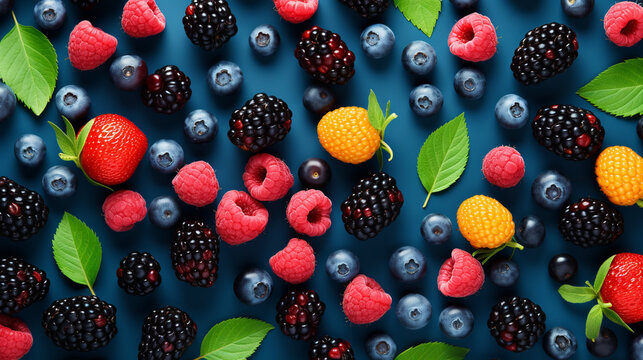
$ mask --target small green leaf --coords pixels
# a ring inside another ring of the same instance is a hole
[[[212,327],[203,340],[201,346],[200,357],[197,359],[220,360],[239,360],[246,359],[253,354],[269,331],[275,328],[267,323],[259,320],[247,318],[234,318],[222,322]]]
[[[440,342],[427,342],[408,349],[403,352],[396,357],[395,360],[425,360],[429,359],[442,360],[460,360],[464,359],[470,350],[466,348],[454,346],[452,345]]]
[[[593,306],[588,314],[586,322],[586,337],[594,341],[599,334],[602,322],[603,314],[601,308],[599,304]]]
[[[427,138],[420,151],[417,162],[417,169],[419,177],[428,194],[423,206],[425,208],[432,193],[441,191],[446,189],[459,179],[466,167],[468,159],[469,149],[469,139],[464,112],[457,117],[436,130]]]
[[[589,83],[577,91],[577,94],[584,98],[598,108],[604,111],[617,116],[629,117],[643,114],[643,58],[635,58],[613,65],[601,73]]]
[[[609,270],[611,264],[615,256],[616,255],[614,255],[609,258],[602,264],[597,272],[594,282],[594,290],[598,293],[600,292],[602,285]]]
[[[634,332],[632,328],[622,320],[622,318],[614,311],[608,307],[602,307],[602,311],[605,316],[611,321],[618,325],[619,325],[625,328],[630,332]]]
[[[371,90],[369,95],[368,108],[368,118],[370,123],[376,130],[380,131],[383,129],[384,119],[384,115],[376,97],[375,93]]]
[[[441,0],[394,0],[395,6],[402,12],[406,19],[412,23],[429,37],[431,37],[434,28],[439,16],[441,9]]]
[[[76,145],[74,141],[68,137],[66,133],[55,124],[49,120],[50,127],[51,126],[55,132],[56,139],[59,147],[63,154],[69,155],[75,157],[77,156],[75,151]]]
[[[102,254],[101,245],[95,232],[77,218],[70,214],[65,212],[61,221],[58,226],[52,243],[54,258],[59,268],[63,274],[76,283],[83,285],[87,285],[93,294],[93,285],[97,276],[100,267]]]
[[[72,124],[71,123],[65,116],[62,116],[63,121],[65,125],[65,131],[68,138],[71,139],[75,140],[76,138],[76,134]]]
[[[583,303],[591,301],[596,299],[596,294],[592,288],[586,287],[578,287],[565,284],[561,286],[558,290],[559,293],[564,300],[571,303]]]
[[[95,120],[93,119],[91,120],[85,124],[79,133],[77,138],[77,142],[76,146],[78,154],[80,154],[81,153],[86,141],[90,131],[93,125]]]

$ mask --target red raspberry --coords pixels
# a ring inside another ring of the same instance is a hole
[[[219,184],[213,169],[206,161],[196,161],[182,167],[172,181],[175,191],[181,200],[188,204],[198,207],[202,207],[211,204],[216,199],[219,189]]]
[[[33,343],[33,339],[29,329],[24,322],[17,318],[13,318],[3,314],[0,314],[0,359],[5,360],[18,360],[28,353]]]
[[[132,229],[135,224],[143,220],[147,214],[146,203],[144,199],[139,193],[129,190],[120,190],[109,195],[105,200],[102,208],[107,225],[113,230],[117,232],[123,232]]]
[[[268,212],[264,206],[245,192],[232,190],[225,193],[218,205],[215,217],[217,231],[222,240],[231,245],[238,245],[256,238],[265,228],[268,222]]]
[[[451,297],[465,297],[475,294],[482,286],[485,279],[484,271],[480,262],[467,252],[456,248],[451,252],[451,258],[447,259],[440,268],[437,280],[438,288],[443,295]]]
[[[122,27],[125,33],[134,38],[142,38],[158,34],[164,30],[166,22],[165,17],[158,7],[154,0],[128,0],[124,7],[121,22]]]
[[[489,18],[478,13],[472,13],[459,20],[453,27],[449,35],[448,42],[449,48],[453,55],[455,55],[467,61],[478,62],[490,59],[496,53],[497,38],[495,29]]]
[[[285,20],[292,23],[300,23],[309,19],[314,15],[318,7],[318,0],[274,0],[275,6],[278,12],[282,17]]]
[[[609,9],[604,18],[604,27],[607,37],[616,45],[624,47],[631,47],[640,41],[643,37],[643,7],[634,2],[627,1],[623,1],[615,4]]]
[[[524,161],[520,153],[514,148],[507,146],[501,146],[493,149],[484,157],[482,170],[486,179],[491,183],[502,188],[508,188],[517,185],[523,177],[525,173],[525,166]]]
[[[313,248],[304,240],[292,238],[284,249],[278,252],[270,258],[269,262],[272,269],[275,274],[286,282],[293,284],[299,284],[306,281],[313,275],[315,268],[315,257]]]
[[[324,193],[318,190],[307,190],[300,191],[293,195],[289,202],[286,212],[287,218],[290,225],[293,229],[299,233],[314,237],[323,235],[331,226],[331,220],[330,216],[332,208],[332,203],[330,199],[324,195]]]
[[[368,324],[376,321],[382,317],[391,307],[392,299],[375,280],[364,275],[357,275],[349,284],[344,292],[342,304],[343,310],[349,321],[355,324]]]
[[[274,201],[284,197],[294,183],[294,179],[287,165],[280,159],[269,154],[264,153],[251,156],[246,165],[243,180],[251,196],[260,201]]]
[[[80,70],[91,70],[96,68],[104,63],[113,55],[116,50],[118,42],[116,38],[106,33],[100,29],[92,26],[91,22],[85,20],[76,25],[70,34],[68,48],[69,58],[72,66]]]

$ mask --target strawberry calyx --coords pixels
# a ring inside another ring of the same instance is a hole
[[[381,171],[384,161],[383,151],[386,151],[389,155],[388,161],[393,160],[393,150],[384,140],[385,132],[386,128],[392,121],[398,117],[395,113],[390,114],[390,101],[387,102],[386,113],[383,112],[379,104],[375,94],[372,89],[369,95],[368,110],[367,108],[369,123],[378,131],[381,141],[380,146],[376,153],[379,165]]]
[[[523,250],[524,246],[515,241],[515,237],[514,239],[513,236],[511,240],[496,248],[492,249],[479,249],[475,250],[472,254],[473,257],[480,261],[483,266],[495,255],[504,249],[508,247],[513,248],[512,254],[509,258],[513,257],[515,250]]]

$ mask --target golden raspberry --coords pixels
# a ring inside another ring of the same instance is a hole
[[[318,137],[321,144],[328,153],[335,158],[343,162],[354,164],[358,164],[371,159],[380,146],[381,142],[381,138],[379,132],[369,122],[367,109],[358,107],[343,107],[330,112],[323,116],[317,127]]]
[[[625,146],[612,146],[603,150],[597,159],[595,169],[598,183],[602,191],[613,204],[625,206],[633,205],[643,199],[643,158],[630,148]]]
[[[457,211],[457,222],[461,233],[470,243],[475,248],[482,248],[495,249],[511,241],[513,237],[515,229],[515,225],[512,219],[512,214],[501,203],[494,199],[483,195],[476,195],[462,202]]]

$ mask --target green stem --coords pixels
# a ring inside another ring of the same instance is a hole
[[[94,291],[92,286],[88,283],[87,285],[92,295],[92,296],[96,296],[96,295]]]
[[[472,255],[481,262],[482,265],[484,265],[495,255],[507,247],[514,248],[514,252],[517,248],[519,250],[523,250],[524,246],[516,242],[513,237],[511,240],[504,244],[494,249],[479,249],[475,251]],[[513,257],[513,252],[512,255]]]
[[[426,207],[428,204],[431,194],[430,192],[429,192],[422,207],[425,208],[426,208]]]
[[[388,153],[389,153],[390,156],[388,160],[390,162],[393,158],[393,151],[391,148],[382,138],[381,143],[381,149],[382,149]]]

